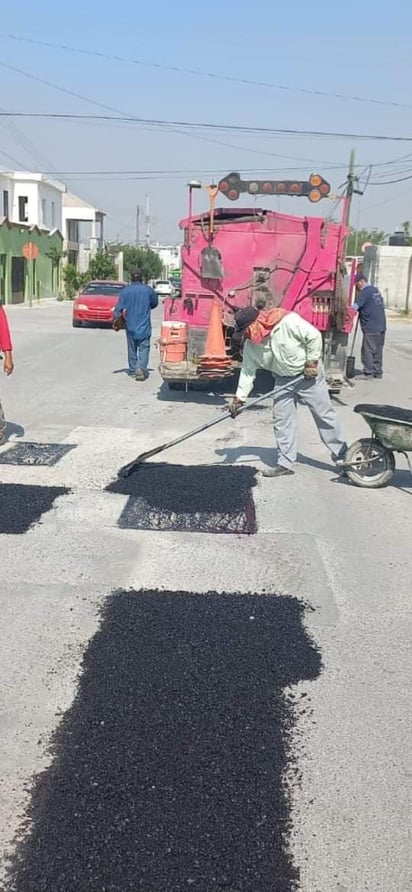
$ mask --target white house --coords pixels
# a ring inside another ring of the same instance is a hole
[[[55,229],[62,230],[62,197],[67,189],[63,184],[50,178],[43,174],[23,171],[9,171],[0,173],[0,216],[5,217],[14,223],[24,223],[53,231]]]
[[[0,219],[4,217],[13,223],[21,223],[50,231],[59,230],[63,236],[63,248],[66,253],[67,262],[74,264],[79,272],[87,271],[90,259],[103,244],[103,224],[105,213],[84,200],[68,192],[65,185],[40,173],[21,171],[0,171]]]
[[[68,262],[73,264],[80,273],[87,270],[91,256],[95,254],[98,249],[103,247],[104,243],[103,228],[105,213],[72,193],[66,192],[63,196],[62,221],[62,231],[64,239],[64,248],[67,253]]]

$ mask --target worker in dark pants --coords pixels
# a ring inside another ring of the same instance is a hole
[[[152,288],[143,283],[143,273],[139,270],[134,270],[131,274],[131,284],[125,287],[121,292],[114,313],[114,324],[123,315],[127,340],[129,375],[133,377],[138,381],[143,381],[147,378],[150,347],[151,329],[151,312],[158,304],[158,296]]]
[[[366,277],[363,273],[359,273],[355,279],[357,292],[356,300],[353,305],[354,309],[358,311],[360,324],[363,334],[361,355],[363,367],[363,373],[366,378],[373,378],[381,379],[383,375],[383,351],[386,329],[386,317],[383,298],[378,289],[373,285],[369,284]]]

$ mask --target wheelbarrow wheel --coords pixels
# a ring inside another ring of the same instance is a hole
[[[347,477],[357,486],[371,488],[379,488],[388,485],[393,475],[395,468],[395,460],[393,452],[385,447],[377,439],[364,438],[353,443],[348,449],[345,459]]]

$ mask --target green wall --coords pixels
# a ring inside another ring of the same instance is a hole
[[[31,229],[20,225],[4,221],[0,226],[0,298],[3,303],[18,303],[29,300],[31,290],[34,298],[44,298],[56,296],[61,289],[61,263],[55,264],[47,254],[51,248],[61,254],[62,248],[62,236],[57,231],[50,235],[35,228]],[[33,285],[31,289],[30,264],[23,258],[22,249],[27,242],[31,242],[37,245],[39,249],[39,255],[32,265],[33,269]]]

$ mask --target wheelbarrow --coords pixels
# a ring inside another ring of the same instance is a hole
[[[372,438],[363,438],[350,445],[345,457],[344,467],[348,478],[357,486],[371,488],[378,488],[386,486],[392,478],[395,468],[395,452],[402,453],[406,458],[409,469],[412,475],[412,465],[408,453],[412,453],[412,410],[404,409],[398,407],[361,404],[355,406],[354,411],[362,415],[372,432]]]

